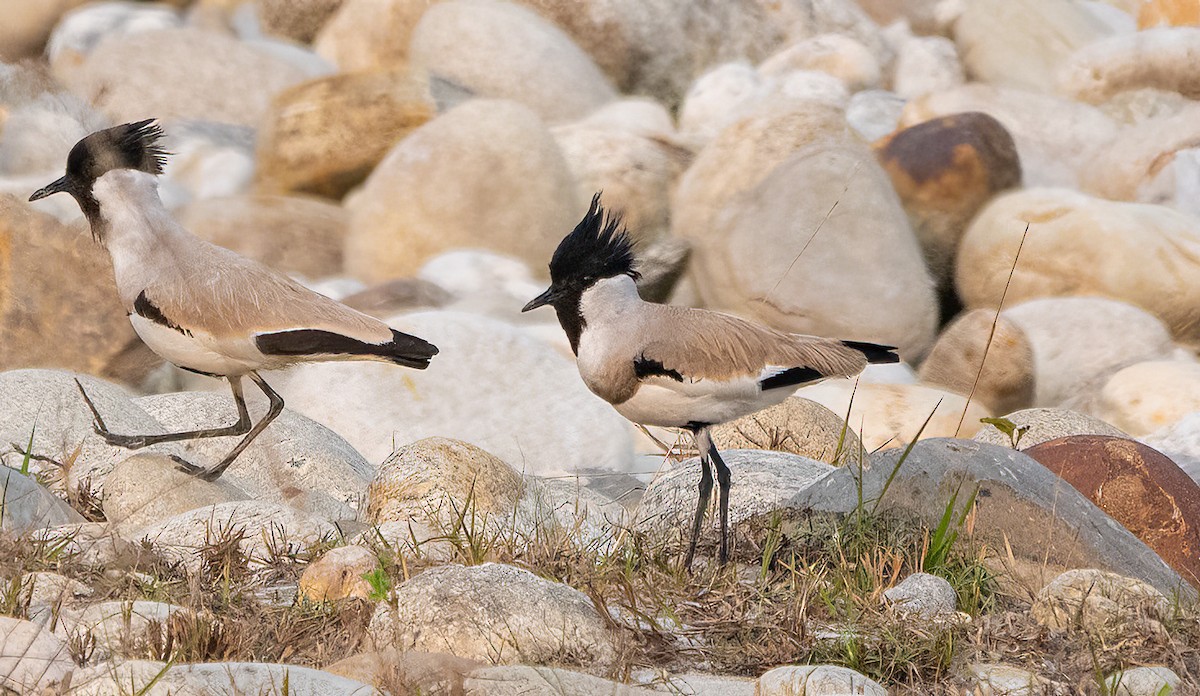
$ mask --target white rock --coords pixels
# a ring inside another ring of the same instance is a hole
[[[1027,670],[1007,665],[984,663],[971,663],[968,668],[975,681],[980,696],[1033,696],[1046,692],[1051,686],[1048,681]]]
[[[692,84],[684,98],[679,117],[680,132],[686,137],[701,142],[707,142],[769,95],[771,91],[771,82],[746,62],[732,62],[720,65],[703,74]]]
[[[65,14],[51,34],[45,50],[46,57],[57,74],[61,76],[77,68],[101,40],[109,36],[125,36],[139,32],[183,27],[183,19],[177,10],[163,4],[124,2],[92,2]]]
[[[396,588],[396,607],[381,602],[368,629],[377,648],[388,647],[445,653],[496,664],[578,662],[591,671],[603,672],[617,659],[614,638],[586,595],[568,586],[543,579],[525,570],[505,565],[489,563],[470,567],[447,565],[425,570]]]
[[[1189,413],[1173,423],[1139,438],[1142,442],[1166,455],[1194,480],[1200,483],[1200,413]]]
[[[939,37],[913,37],[901,44],[897,53],[892,88],[895,93],[904,98],[914,98],[929,93],[948,90],[962,85],[965,81],[963,68],[958,58],[957,48],[950,39]]]
[[[266,562],[276,553],[302,550],[318,542],[333,538],[338,532],[333,524],[306,515],[284,505],[252,500],[245,500],[217,504],[195,509],[146,526],[128,534],[131,538],[150,541],[166,558],[183,563],[188,569],[198,569],[201,563],[201,552],[207,545],[232,534],[244,533],[238,545],[243,555],[253,564]]]
[[[866,90],[853,95],[847,105],[845,115],[846,120],[858,135],[867,141],[873,142],[895,131],[899,126],[906,100],[895,93],[881,90]]]
[[[1145,666],[1121,670],[1109,676],[1105,681],[1110,693],[1116,696],[1161,696],[1165,694],[1171,694],[1179,691],[1182,685],[1180,677],[1170,668],[1163,666]]]
[[[645,97],[627,97],[607,103],[578,122],[592,127],[626,132],[647,137],[668,137],[675,133],[675,124],[670,112],[658,101]]]
[[[382,696],[382,692],[368,685],[307,667],[280,664],[225,662],[169,665],[165,663],[142,660],[130,660],[117,665],[103,664],[77,671],[72,676],[72,696],[109,696],[113,694],[133,692],[147,696],[202,696],[206,694],[286,694],[290,696]]]
[[[1061,92],[1081,101],[1096,103],[1122,91],[1149,87],[1176,91],[1190,98],[1200,95],[1200,80],[1191,68],[1200,49],[1200,27],[1177,27],[1155,28],[1114,36],[1081,48],[1057,67],[1058,87]]]
[[[392,322],[396,329],[426,338],[442,350],[425,371],[413,371],[376,363],[332,363],[305,365],[269,378],[291,407],[341,434],[370,461],[381,461],[397,447],[426,437],[441,436],[464,441],[486,450],[522,472],[546,476],[570,474],[585,466],[622,471],[632,466],[632,445],[628,423],[584,386],[574,365],[554,350],[511,326],[475,315],[451,312],[432,312],[407,315]],[[529,408],[531,404],[555,402],[553,411]]]
[[[139,549],[122,537],[107,523],[85,522],[45,528],[34,533],[33,538],[49,547],[58,549],[64,558],[68,558],[89,568],[101,570],[108,568],[118,562],[127,563],[131,556],[135,558],[141,555]]]
[[[1057,438],[1078,435],[1101,435],[1128,439],[1128,434],[1097,418],[1072,410],[1052,408],[1031,408],[1016,411],[1002,416],[1019,428],[1025,428],[1017,444],[1017,449],[1025,449]],[[1012,446],[1012,439],[993,425],[987,423],[973,436],[976,441],[1003,446]]]
[[[1143,436],[1175,424],[1188,414],[1200,410],[1200,364],[1193,362],[1165,361],[1149,361],[1132,365],[1115,373],[1104,385],[1095,408],[1095,415],[1134,436]]]
[[[1001,316],[1017,325],[1025,335],[1033,350],[1035,377],[1035,406],[1058,406],[1079,396],[1083,388],[1099,389],[1103,381],[1119,369],[1135,362],[1173,357],[1177,349],[1166,326],[1155,316],[1133,305],[1100,297],[1055,297],[1030,300],[1005,309]]]
[[[290,409],[286,409],[240,455],[221,478],[257,500],[286,504],[330,520],[351,519],[376,468],[337,434]],[[171,431],[223,426],[237,421],[236,409],[231,397],[210,393],[185,392],[138,398],[135,402]],[[204,467],[214,466],[240,441],[241,436],[190,440],[183,444],[184,456],[190,463]],[[252,419],[262,418],[262,407],[252,410]],[[246,390],[256,389],[247,383]]]
[[[881,77],[881,68],[875,55],[862,43],[851,37],[839,34],[823,34],[796,42],[776,53],[759,64],[758,71],[763,76],[783,76],[790,72],[800,70],[814,70],[823,72],[839,79],[852,92],[878,87]]]
[[[11,690],[19,694],[36,693],[67,676],[75,667],[67,642],[34,623],[0,615],[0,689]]]
[[[7,110],[0,133],[0,175],[32,175],[48,181],[60,176],[66,156],[77,141],[90,133],[109,126],[108,120],[75,95],[66,92],[48,91],[27,100],[5,99],[11,83],[0,76],[0,103],[4,103]]]
[[[804,666],[786,666],[772,669],[759,677],[757,696],[887,696],[887,690],[869,678],[853,670],[844,667],[828,665],[808,665]]]
[[[953,587],[943,578],[927,573],[913,573],[897,585],[884,591],[883,596],[886,601],[896,607],[900,612],[915,615],[923,619],[936,619],[954,616],[957,603],[957,596]]]
[[[123,650],[135,650],[145,647],[151,638],[151,625],[156,625],[160,640],[166,640],[167,623],[171,616],[180,612],[191,613],[188,609],[166,603],[140,600],[136,601],[110,601],[93,604],[81,610],[64,609],[59,613],[60,632],[83,644],[94,641],[95,649],[89,660],[94,663],[106,659]]]
[[[558,668],[517,665],[488,667],[472,671],[463,682],[463,693],[467,696],[532,696],[544,694],[550,696],[652,696],[655,692],[589,675]]]
[[[118,464],[105,478],[102,504],[106,521],[119,531],[131,531],[193,509],[219,503],[249,499],[248,495],[224,478],[215,482],[207,482],[180,470],[172,459],[158,454],[133,454]]]
[[[193,120],[171,124],[166,137],[172,153],[164,170],[160,191],[164,196],[172,192],[173,200],[163,199],[172,208],[194,200],[232,196],[246,193],[251,189],[255,173],[254,132],[250,127],[209,121]]]

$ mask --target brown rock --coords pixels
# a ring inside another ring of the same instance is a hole
[[[52,30],[63,14],[77,6],[83,4],[84,0],[40,0],[36,2],[17,1],[3,3],[3,21],[0,21],[0,61],[15,62],[20,59],[39,56]]]
[[[298,191],[339,198],[364,179],[396,143],[435,115],[436,109],[425,74],[413,70],[398,69],[335,75],[299,84],[281,93],[275,98],[258,139],[258,158],[257,183],[260,191],[276,193]]]
[[[286,37],[303,43],[310,43],[321,28],[339,8],[344,0],[262,0],[257,3],[259,20],[265,33]]]
[[[1162,26],[1200,26],[1200,4],[1192,0],[1143,0],[1137,16],[1139,30]]]
[[[273,195],[245,195],[203,199],[191,203],[178,214],[179,221],[195,235],[286,273],[293,273],[309,278],[321,278],[341,272],[344,240],[348,227],[348,213],[341,207],[322,200],[304,197]]]
[[[312,601],[335,601],[348,598],[370,599],[372,587],[364,577],[380,566],[376,555],[366,548],[352,545],[331,549],[318,559],[306,567],[298,583],[298,595]]]
[[[937,118],[903,129],[876,142],[874,146],[878,158],[890,176],[921,243],[930,267],[945,292],[953,292],[951,284],[958,242],[975,213],[997,192],[1021,185],[1021,167],[1013,137],[997,119],[980,112],[967,112]]]
[[[405,0],[344,0],[340,7],[318,32],[314,40],[314,47],[318,54],[334,63],[344,72],[390,68],[404,65],[412,32],[422,15],[433,2]]]
[[[841,417],[821,404],[802,398],[790,398],[779,404],[714,428],[713,435],[714,442],[719,449],[756,449],[786,452],[837,465],[848,455],[858,454],[860,446],[858,436]]]
[[[57,367],[108,376],[128,347],[139,342],[125,316],[125,311],[118,299],[109,260],[104,250],[90,239],[82,224],[68,227],[15,198],[0,195],[0,341],[0,370],[33,367]]]
[[[997,319],[995,310],[977,309],[962,314],[944,329],[918,371],[923,382],[963,395],[972,395],[973,399],[986,404],[993,413],[1007,413],[1033,404],[1035,381],[1033,347],[1019,326],[1002,316]]]
[[[447,654],[412,651],[401,651],[394,648],[387,648],[382,650],[352,655],[322,669],[327,672],[372,685],[392,694],[419,694],[431,696],[460,696],[463,692],[463,681],[469,673],[482,666],[479,662]]]
[[[1136,441],[1106,436],[1081,435],[1057,439],[1028,448],[1025,452],[1069,483],[1148,545],[1188,581],[1200,589],[1200,487],[1165,455]]]

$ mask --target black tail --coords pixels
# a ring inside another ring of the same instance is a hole
[[[314,329],[298,329],[257,335],[255,342],[261,352],[268,355],[307,356],[357,356],[380,358],[396,364],[419,369],[427,368],[431,358],[439,352],[435,346],[420,338],[392,330],[392,341],[382,344],[372,344],[332,332]]]
[[[869,364],[879,364],[896,363],[900,362],[900,358],[894,346],[888,346],[866,342],[862,342],[846,340],[842,342],[845,346],[863,353],[866,357]]]

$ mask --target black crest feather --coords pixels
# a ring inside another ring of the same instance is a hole
[[[573,230],[562,240],[554,253],[549,265],[551,279],[557,285],[566,284],[573,280],[600,279],[625,274],[637,280],[640,276],[634,268],[635,262],[633,244],[627,232],[623,227],[621,217],[605,210],[600,203],[601,193],[596,193],[593,197],[588,212]]]
[[[159,142],[164,134],[160,126],[151,118],[142,121],[124,124],[92,133],[78,142],[72,149],[68,157],[67,175],[87,187],[102,175],[114,169],[133,169],[156,175],[162,174],[168,153]]]
[[[161,174],[166,163],[168,153],[159,142],[164,135],[162,128],[152,118],[116,127],[120,130],[118,145],[128,158],[128,162],[138,162],[137,168],[156,175]]]

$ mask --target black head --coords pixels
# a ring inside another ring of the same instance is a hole
[[[554,307],[573,347],[577,349],[577,343],[584,324],[578,308],[582,294],[599,280],[625,275],[638,280],[632,242],[622,226],[620,217],[608,213],[600,204],[600,193],[596,193],[592,200],[588,212],[577,226],[560,243],[553,255],[549,265],[552,284],[546,291],[529,302],[522,311],[528,311],[548,304]]]
[[[163,130],[151,119],[120,125],[93,133],[80,140],[72,149],[67,157],[66,175],[37,191],[28,200],[35,201],[58,192],[67,192],[75,198],[95,231],[99,220],[99,207],[92,193],[92,188],[96,180],[108,172],[117,169],[133,169],[156,175],[162,174],[168,152],[157,142],[163,137]]]

